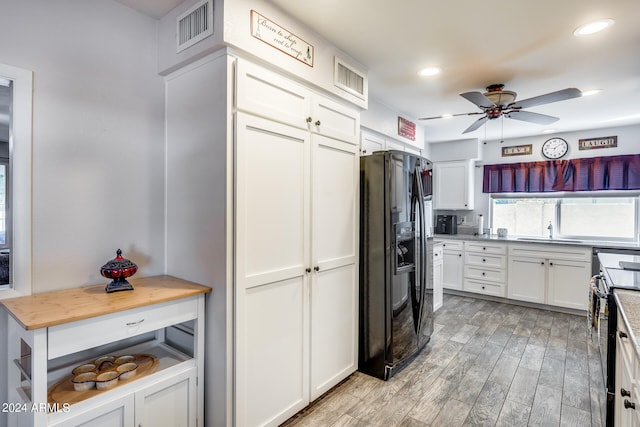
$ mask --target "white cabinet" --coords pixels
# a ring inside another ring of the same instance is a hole
[[[467,161],[438,162],[434,163],[434,209],[469,210],[474,209],[474,172],[473,161]]]
[[[129,293],[105,294],[103,285],[72,289],[16,298],[2,301],[10,314],[8,352],[10,359],[8,377],[8,395],[11,402],[20,402],[28,406],[48,404],[53,410],[41,410],[9,414],[9,426],[31,426],[40,427],[164,425],[195,427],[203,417],[203,387],[197,385],[197,377],[203,370],[204,295],[210,288],[167,276],[155,276],[131,281],[135,289]],[[136,376],[119,382],[107,391],[90,390],[79,393],[74,391],[71,382],[73,368],[105,355],[138,355],[141,359],[156,360],[145,367],[141,361]],[[77,344],[71,347],[58,338],[63,329],[65,338]],[[77,311],[70,314],[64,307],[72,300]],[[86,323],[95,321],[96,329],[86,330]],[[144,327],[148,320],[151,328]],[[165,313],[161,319],[157,313]]]
[[[640,396],[638,393],[638,375],[640,375],[638,368],[639,361],[628,329],[623,317],[618,313],[616,337],[616,365],[615,380],[616,388],[615,393],[614,416],[615,426],[626,427],[636,427],[640,426]]]
[[[586,294],[588,290],[591,271],[590,261],[591,257],[590,250],[585,248],[567,246],[552,244],[527,244],[525,245],[511,245],[509,249],[508,297],[514,299],[582,310],[586,309],[587,303]]]
[[[462,290],[463,282],[463,270],[464,262],[463,258],[464,246],[464,241],[448,240],[443,240],[443,278],[442,280],[443,288],[447,289]]]
[[[360,148],[360,155],[364,156],[369,155],[376,151],[387,150],[394,150],[407,152],[419,156],[423,155],[421,151],[418,147],[407,144],[370,130],[362,129],[361,131]]]
[[[443,243],[435,243],[433,246],[433,267],[432,271],[433,277],[433,310],[434,312],[443,306],[443,271],[444,261],[443,257],[444,253]]]
[[[476,293],[501,297],[506,297],[506,245],[501,243],[466,241],[464,249],[464,281],[463,290]]]
[[[235,249],[236,271],[236,373],[236,424],[249,426],[279,425],[357,369],[357,346],[358,286],[357,278],[358,197],[358,112],[313,94],[309,98],[315,100],[306,122],[304,106],[298,106],[304,127],[297,118],[286,124],[282,116],[268,118],[272,99],[262,97],[286,98],[293,93],[306,93],[307,89],[243,61],[238,61],[237,109],[248,110],[251,114],[239,111],[236,116],[236,242]]]

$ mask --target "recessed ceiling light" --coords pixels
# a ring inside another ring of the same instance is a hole
[[[593,34],[601,31],[613,25],[614,21],[611,19],[602,19],[582,25],[574,30],[573,34],[578,37]]]
[[[421,76],[433,76],[439,74],[441,71],[441,69],[436,67],[429,67],[431,68],[427,68],[420,70],[418,74]]]
[[[594,89],[592,90],[582,91],[582,97],[591,96],[596,94],[602,91],[600,90],[602,89]]]

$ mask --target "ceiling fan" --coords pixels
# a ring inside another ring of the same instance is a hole
[[[476,112],[455,114],[448,116],[440,116],[420,118],[418,120],[429,120],[454,116],[471,115],[478,115],[483,114],[483,116],[469,126],[463,133],[468,133],[477,129],[489,120],[495,119],[501,116],[518,120],[544,125],[553,123],[560,119],[557,117],[525,111],[521,110],[524,108],[561,101],[582,96],[582,92],[575,88],[569,88],[545,94],[515,102],[517,93],[513,91],[503,90],[504,84],[493,84],[486,87],[487,92],[483,93],[479,92],[466,92],[459,95],[478,106],[483,112]]]

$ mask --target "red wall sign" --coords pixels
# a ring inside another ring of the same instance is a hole
[[[398,117],[398,135],[407,138],[411,140],[415,140],[416,130],[416,124],[412,122],[401,117]]]

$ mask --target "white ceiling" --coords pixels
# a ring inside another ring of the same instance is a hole
[[[519,100],[570,87],[582,90],[602,89],[598,95],[527,108],[529,111],[561,117],[552,127],[558,132],[608,127],[640,123],[640,26],[637,21],[640,16],[640,0],[539,0],[535,1],[473,0],[444,1],[426,0],[325,0],[321,1],[269,0],[369,68],[369,96],[410,118],[481,111],[475,105],[459,96],[461,92],[483,91],[488,84],[503,83],[506,89],[517,92]],[[449,119],[422,121],[427,141],[441,141],[471,137],[490,140],[539,134],[548,127],[509,119],[495,119],[470,134],[461,134],[478,116],[462,116]],[[155,18],[162,17],[182,0],[116,0]],[[601,33],[576,39],[571,33],[582,23],[601,18],[615,19],[615,25]],[[418,70],[430,66],[442,68],[441,75],[429,78],[417,76]]]

